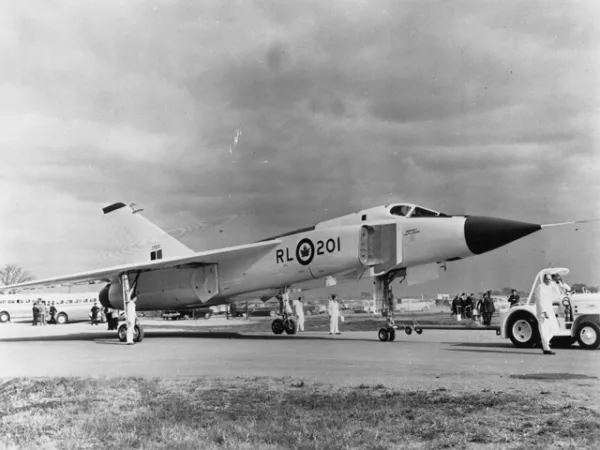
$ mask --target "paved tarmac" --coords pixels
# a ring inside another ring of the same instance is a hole
[[[335,385],[382,384],[413,389],[430,389],[443,387],[449,389],[559,389],[582,398],[585,402],[600,405],[600,352],[574,348],[557,351],[556,356],[544,356],[540,349],[517,349],[491,331],[461,331],[427,330],[421,335],[399,333],[395,342],[379,342],[375,332],[348,332],[336,337],[324,333],[302,333],[296,336],[276,336],[265,333],[236,333],[234,325],[228,332],[211,328],[233,323],[220,319],[210,321],[182,324],[158,321],[162,329],[153,329],[150,322],[146,327],[146,337],[142,343],[130,347],[117,341],[115,333],[106,331],[106,325],[92,327],[86,323],[41,327],[18,323],[0,325],[0,378],[56,376],[108,377],[123,376],[158,377],[285,377]]]

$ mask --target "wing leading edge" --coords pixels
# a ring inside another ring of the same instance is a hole
[[[280,244],[280,240],[268,241],[201,252],[187,256],[170,258],[131,264],[126,264],[69,275],[11,285],[1,287],[6,290],[46,287],[62,285],[85,284],[91,284],[95,282],[107,282],[127,272],[162,270],[168,268],[189,265],[217,264],[232,259],[252,256],[261,257],[263,253]]]

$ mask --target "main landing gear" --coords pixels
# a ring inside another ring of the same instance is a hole
[[[286,289],[282,294],[277,296],[279,302],[280,312],[281,318],[274,319],[271,325],[271,329],[275,335],[281,335],[285,331],[288,335],[292,335],[296,334],[297,328],[297,320],[295,316],[288,314],[284,307],[284,301],[287,303],[289,300],[289,293]]]
[[[401,321],[398,326],[394,318],[394,303],[390,285],[398,275],[401,275],[400,284],[405,280],[405,271],[382,274],[375,278],[375,296],[377,304],[381,305],[382,314],[386,317],[386,325],[378,330],[378,339],[383,342],[390,341],[394,341],[396,336],[396,330],[404,329],[406,335],[411,335],[414,330],[419,336],[424,331],[419,327],[418,323],[415,319],[412,325],[405,326]]]
[[[136,289],[139,276],[139,271],[130,287],[129,274],[124,272],[121,276],[121,282],[125,313],[126,319],[126,323],[120,325],[117,332],[118,338],[120,342],[127,342],[127,327],[130,320],[129,315],[132,314],[136,316],[135,309],[135,303],[131,299]],[[143,341],[144,336],[144,329],[139,323],[136,317],[134,317],[135,323],[133,333],[133,341],[138,343]],[[134,304],[132,309],[130,303]]]

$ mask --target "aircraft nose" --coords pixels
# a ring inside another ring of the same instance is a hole
[[[465,240],[469,249],[473,254],[478,255],[495,249],[519,239],[542,229],[541,225],[524,222],[481,216],[467,216],[464,227]]]

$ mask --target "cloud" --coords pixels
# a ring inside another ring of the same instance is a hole
[[[61,272],[97,249],[88,236],[102,234],[97,210],[112,201],[137,201],[158,222],[194,235],[185,237],[198,248],[244,242],[400,198],[447,212],[473,212],[543,222],[581,218],[598,209],[599,73],[597,6],[590,4],[453,2],[439,3],[339,2],[145,1],[86,3],[59,1],[0,4],[0,47],[6,59],[0,78],[0,143],[4,170],[2,214],[28,224],[28,231],[2,221],[4,258],[34,266],[37,274]],[[56,259],[49,268],[20,252],[37,223],[51,223],[50,236],[70,236],[77,249],[64,264]],[[238,129],[242,132],[237,144],[231,146]],[[35,208],[36,202],[56,207]]]

